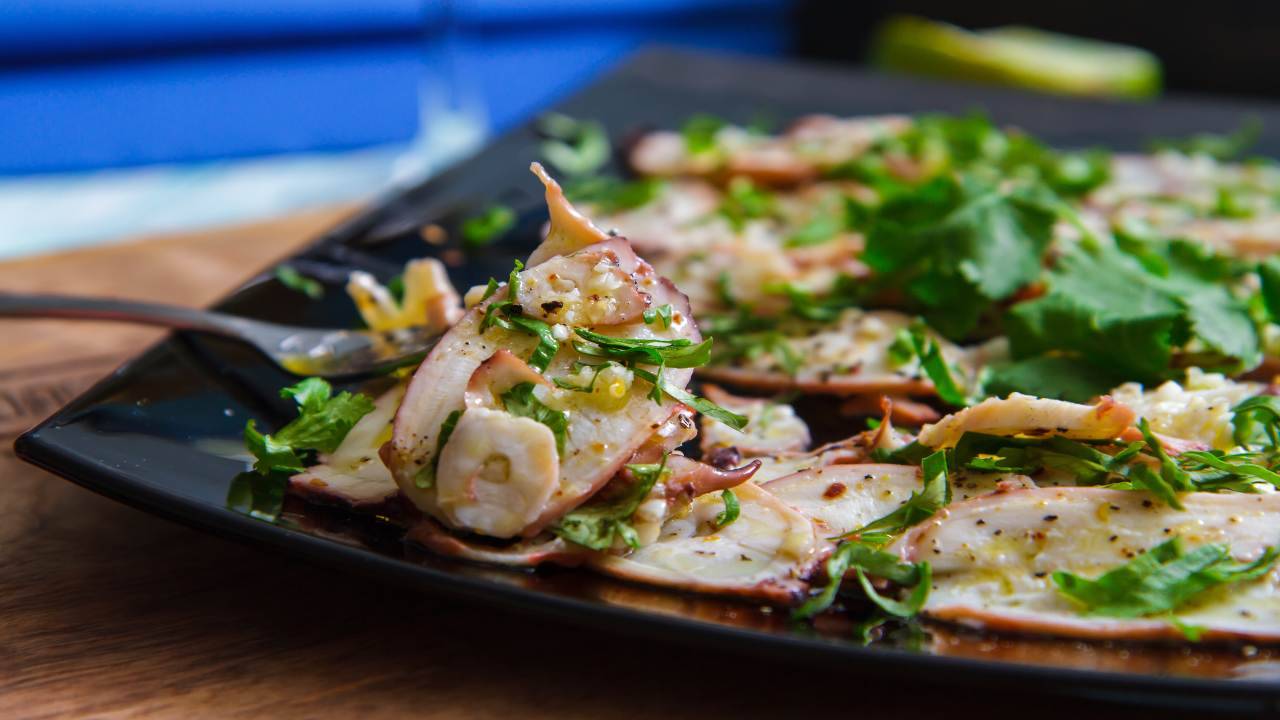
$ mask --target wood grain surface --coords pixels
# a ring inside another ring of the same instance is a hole
[[[886,678],[854,672],[798,666],[715,650],[603,633],[426,597],[413,592],[217,539],[127,508],[15,460],[6,438],[0,459],[0,717],[256,718],[315,717],[561,718],[862,717],[1134,717],[1133,711],[1044,698],[1033,688],[998,695],[936,685],[930,678]],[[0,290],[48,290],[206,304],[341,217],[348,210],[337,208],[247,227],[151,240],[0,265]],[[11,438],[158,335],[154,330],[60,322],[0,321],[0,437]]]

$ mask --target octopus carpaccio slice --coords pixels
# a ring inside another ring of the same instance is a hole
[[[537,508],[525,507],[489,524],[487,514],[460,511],[468,497],[467,482],[416,483],[419,473],[436,459],[439,434],[449,414],[463,409],[465,390],[479,367],[502,348],[526,358],[536,342],[532,336],[495,327],[479,332],[487,306],[507,295],[505,285],[492,298],[471,308],[439,342],[415,373],[395,421],[394,432],[383,454],[401,491],[415,506],[451,527],[501,537],[531,537],[601,488],[672,413],[670,401],[662,405],[650,399],[648,382],[633,381],[608,405],[596,403],[590,393],[559,391],[541,401],[569,414],[565,444],[556,469],[556,485]],[[561,329],[564,341],[544,374],[548,377],[570,376],[573,362],[580,357],[570,344],[571,330],[560,322],[590,327],[619,338],[701,340],[684,296],[636,256],[624,238],[610,238],[563,255],[555,255],[520,272],[521,307],[534,317],[541,311]],[[518,435],[535,441],[539,430],[502,411],[482,409],[461,413],[456,434],[440,451],[440,462],[457,458],[456,466],[475,470],[494,498],[510,494],[503,484],[521,485],[527,474],[531,484],[517,493],[522,502],[541,499],[541,480],[549,469],[541,454],[526,453]],[[566,205],[553,211],[547,243],[562,242],[567,235],[558,223],[586,222]],[[638,307],[667,305],[674,307],[672,325],[645,324],[637,313]],[[667,384],[683,389],[692,371],[667,369],[663,376]],[[484,462],[472,469],[470,461],[483,455],[503,462]],[[440,487],[449,489],[449,508],[441,507]],[[509,460],[516,455],[531,462],[527,468]],[[511,426],[508,433],[500,430],[503,422]]]
[[[895,311],[868,311],[849,309],[834,324],[817,326],[808,335],[785,338],[793,356],[802,363],[794,374],[786,372],[776,354],[765,353],[734,365],[715,366],[699,369],[699,375],[729,384],[761,391],[799,390],[803,392],[840,395],[933,395],[935,389],[914,360],[897,367],[893,364],[889,350],[900,332],[912,323],[911,317]],[[944,357],[953,365],[969,370],[966,351],[936,335]]]
[[[378,397],[373,410],[358,421],[333,453],[319,457],[320,463],[290,478],[290,488],[296,494],[317,500],[359,507],[378,506],[398,494],[398,488],[390,473],[379,456],[379,449],[390,437],[392,420],[405,393],[406,383],[402,382]]]
[[[1137,383],[1126,383],[1114,389],[1110,394],[1114,399],[1133,409],[1139,417],[1145,418],[1157,434],[1222,450],[1228,450],[1236,444],[1233,438],[1233,408],[1248,398],[1269,391],[1267,385],[1259,382],[1235,381],[1215,373],[1205,373],[1196,368],[1190,368],[1182,384],[1171,380],[1149,390]]]
[[[863,442],[863,436],[856,437],[827,444],[807,452],[787,452],[757,456],[762,464],[753,479],[758,485],[796,473],[831,465],[865,462],[870,456],[870,446]]]
[[[1065,487],[1021,490],[952,505],[912,530],[896,547],[908,562],[930,561],[933,569],[933,587],[923,612],[931,617],[993,629],[1093,638],[1181,639],[1181,631],[1164,618],[1130,619],[1081,615],[1073,604],[1056,592],[1052,572],[1065,570],[1091,579],[1176,536],[1190,548],[1206,544],[1226,544],[1237,561],[1254,560],[1280,539],[1280,494],[1190,493],[1180,497],[1185,510],[1173,509],[1143,492],[1086,487]],[[1176,611],[1179,622],[1203,628],[1205,639],[1280,640],[1280,574],[1275,570],[1261,580],[1212,588]]]
[[[1013,393],[1006,398],[991,398],[942,418],[939,422],[923,427],[917,439],[920,443],[931,448],[950,448],[966,433],[973,432],[995,435],[1042,437],[1060,436],[1080,440],[1110,440],[1118,437],[1137,419],[1134,410],[1105,396],[1092,406]]]
[[[780,186],[795,185],[816,179],[822,171],[858,157],[883,138],[901,133],[911,125],[911,119],[899,116],[849,118],[816,115],[798,119],[783,135],[771,136],[757,134],[736,126],[726,126],[715,134],[715,147],[707,152],[690,153],[682,134],[664,131],[651,133],[641,138],[633,147],[629,156],[630,165],[640,174],[658,176],[748,177],[761,184]]]
[[[715,520],[725,508],[719,494],[704,495],[694,500],[687,513],[665,522],[658,540],[626,556],[600,555],[588,561],[595,570],[623,579],[690,591],[747,597],[777,604],[792,604],[802,599],[808,587],[807,578],[828,544],[817,535],[814,525],[800,513],[754,484],[744,484],[734,490],[740,504],[740,516],[726,527],[716,527]]]
[[[895,464],[847,464],[828,466],[800,472],[765,483],[762,487],[813,521],[824,537],[843,535],[859,528],[891,512],[907,500],[913,491],[921,489],[922,483],[920,470],[917,466]]]
[[[788,452],[801,452],[807,450],[811,441],[810,429],[790,405],[761,398],[751,398],[735,396],[716,386],[708,384],[701,389],[708,399],[724,408],[748,417],[748,424],[742,431],[736,430],[709,417],[703,417],[701,425],[701,447],[705,456],[720,448],[735,447],[743,456],[750,457]]]
[[[565,566],[575,566],[581,564],[593,552],[549,534],[543,534],[531,539],[524,539],[506,546],[498,547],[470,538],[459,537],[430,518],[424,518],[413,526],[406,535],[406,540],[417,543],[439,555],[472,562],[511,567],[534,567],[547,563]]]

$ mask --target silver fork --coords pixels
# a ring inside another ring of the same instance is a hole
[[[338,378],[369,374],[407,364],[420,358],[433,347],[439,336],[417,328],[390,332],[307,328],[274,324],[220,313],[145,302],[57,295],[0,293],[0,318],[53,318],[116,321],[161,326],[176,329],[204,332],[238,339],[255,347],[286,371],[299,375]]]

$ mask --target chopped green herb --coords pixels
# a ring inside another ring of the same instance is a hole
[[[489,244],[509,231],[516,224],[516,213],[512,208],[502,205],[492,205],[477,215],[464,220],[461,229],[461,234],[464,245],[475,248]]]
[[[421,489],[428,489],[434,484],[441,454],[465,410],[453,410],[443,422],[437,437],[436,449],[429,463],[423,466],[416,474],[414,478],[415,486]]]
[[[712,418],[736,430],[741,430],[746,427],[748,421],[747,417],[732,412],[702,397],[694,395],[682,389],[667,383],[662,376],[639,368],[632,368],[635,374],[653,384],[655,389],[668,396],[677,402],[687,405],[702,414]]]
[[[504,409],[512,415],[530,418],[548,427],[555,437],[558,453],[563,457],[568,425],[568,413],[550,408],[541,402],[533,393],[535,386],[533,382],[522,382],[514,386],[500,397]]]
[[[1159,139],[1152,142],[1152,150],[1171,150],[1190,155],[1203,154],[1220,161],[1228,161],[1238,159],[1257,142],[1261,133],[1262,123],[1258,117],[1250,117],[1235,131],[1225,134],[1203,133],[1179,140],[1167,139]]]
[[[886,601],[893,610],[885,610],[895,615],[916,613],[923,605],[929,590],[931,573],[928,563],[910,564],[901,563],[896,556],[865,542],[845,541],[838,545],[826,562],[827,585],[794,611],[792,617],[798,619],[810,618],[824,611],[832,605],[845,575],[852,569],[857,571],[862,586],[868,597],[878,606],[884,608],[877,600]],[[865,579],[867,575],[882,578],[904,587],[915,587],[911,598],[907,603],[899,604],[879,595]]]
[[[1257,559],[1246,564],[1233,561],[1229,548],[1222,545],[1205,545],[1186,552],[1180,538],[1175,537],[1092,580],[1064,571],[1053,572],[1052,578],[1060,594],[1078,605],[1083,613],[1098,616],[1133,618],[1171,613],[1210,588],[1259,579],[1270,571],[1280,554],[1276,547],[1269,548]]]
[[[714,150],[716,145],[715,140],[716,134],[728,124],[721,118],[705,114],[696,114],[689,118],[683,126],[682,131],[686,149],[691,154],[701,154]]]
[[[572,176],[586,176],[595,173],[608,163],[612,151],[607,133],[600,122],[580,120],[558,113],[548,113],[539,120],[538,128],[548,138],[541,143],[542,157],[562,172]]]
[[[634,481],[621,491],[606,495],[607,491],[600,493],[606,497],[599,499],[594,498],[586,504],[568,513],[550,527],[551,531],[562,538],[593,550],[602,551],[612,547],[616,538],[621,540],[629,547],[635,549],[639,547],[639,539],[630,521],[640,504],[662,477],[670,472],[666,465],[667,457],[665,454],[659,464],[630,464],[625,466]]]
[[[294,399],[298,406],[298,417],[273,434],[267,435],[257,431],[255,420],[249,420],[244,431],[245,443],[256,459],[254,469],[264,474],[274,471],[296,472],[306,467],[300,454],[308,451],[333,452],[360,418],[372,411],[374,407],[373,401],[366,396],[345,391],[334,397],[329,383],[319,378],[309,378],[281,390],[281,397]]]
[[[1232,408],[1233,439],[1237,444],[1246,447],[1256,444],[1264,438],[1272,448],[1280,448],[1280,397],[1269,395],[1260,395],[1249,398]]]
[[[656,321],[661,321],[662,327],[669,329],[673,321],[673,307],[669,304],[665,304],[655,308],[648,308],[643,313],[643,319],[646,324],[652,324]]]
[[[735,493],[730,489],[726,489],[721,493],[721,497],[724,504],[724,510],[718,514],[715,520],[715,524],[717,528],[722,528],[727,526],[737,520],[740,514],[740,505]]]
[[[274,522],[279,516],[282,510],[285,491],[288,481],[284,474],[276,473],[265,475],[255,472],[245,472],[237,475],[232,481],[226,499],[226,506],[230,509],[267,522]]]
[[[324,286],[315,279],[304,276],[295,268],[289,265],[283,264],[275,267],[274,274],[275,278],[288,288],[303,294],[313,300],[321,299],[324,294]]]
[[[493,302],[488,306],[478,329],[482,333],[495,326],[507,330],[516,330],[537,338],[539,342],[534,348],[527,362],[532,367],[543,373],[559,350],[559,342],[555,337],[551,325],[540,320],[522,315],[516,300],[521,287],[519,273],[525,266],[518,259],[509,276],[507,286],[507,298]],[[485,300],[494,295],[498,287],[495,280],[491,279],[485,294]]]
[[[772,193],[755,185],[751,180],[745,177],[735,177],[729,184],[719,210],[720,215],[727,219],[734,230],[741,230],[748,220],[764,218],[773,216],[775,200]]]
[[[948,477],[947,456],[946,451],[937,451],[921,459],[921,470],[923,478],[923,488],[919,491],[914,491],[905,503],[883,517],[846,534],[843,538],[876,534],[893,535],[915,525],[932,516],[951,501],[951,488]]]

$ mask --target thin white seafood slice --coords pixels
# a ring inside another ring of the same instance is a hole
[[[709,417],[703,417],[701,431],[701,447],[705,456],[720,448],[735,447],[743,456],[750,457],[788,452],[801,452],[807,450],[811,441],[810,429],[790,405],[761,398],[750,398],[735,396],[716,386],[707,384],[702,387],[704,396],[718,405],[748,418],[748,424],[742,431],[736,430]]]
[[[799,390],[803,392],[842,395],[878,394],[901,395],[933,395],[933,384],[925,377],[916,359],[897,365],[889,350],[900,332],[913,322],[910,316],[894,311],[867,311],[851,309],[845,311],[835,323],[815,327],[809,334],[783,340],[800,365],[794,374],[787,372],[777,353],[762,353],[753,358],[744,359],[733,365],[713,366],[699,369],[700,376],[738,386],[764,391]],[[970,371],[968,357],[965,350],[939,336],[935,336],[944,357],[954,366]]]
[[[967,431],[995,435],[1041,437],[1061,436],[1081,440],[1109,440],[1120,436],[1136,419],[1132,409],[1105,396],[1094,405],[1087,405],[1012,393],[1006,398],[991,398],[947,416],[936,423],[924,426],[917,439],[921,444],[933,448],[951,448]]]
[[[1197,368],[1189,368],[1183,384],[1170,380],[1152,389],[1145,389],[1139,383],[1127,383],[1119,386],[1109,393],[1114,399],[1132,408],[1140,418],[1145,418],[1154,432],[1174,438],[1201,443],[1216,449],[1226,450],[1234,446],[1232,421],[1233,415],[1232,408],[1244,400],[1264,392],[1268,388],[1263,383],[1231,380],[1220,374],[1203,372]]]
[[[922,484],[920,469],[916,466],[896,464],[844,464],[817,468],[793,474],[765,483],[762,487],[812,520],[824,537],[843,535],[862,527],[894,510],[906,501]]]
[[[920,468],[913,465],[870,463],[832,465],[800,472],[767,482],[763,487],[814,521],[823,536],[832,537],[850,533],[894,511],[922,486]],[[957,474],[952,479],[953,501],[1036,486],[1027,476],[1008,474]]]
[[[379,455],[380,447],[390,438],[392,420],[406,391],[407,383],[401,382],[376,399],[373,411],[365,415],[354,425],[334,452],[320,457],[320,463],[290,478],[290,489],[293,493],[315,500],[344,504],[356,507],[378,506],[398,494],[398,487]]]
[[[795,185],[815,179],[823,169],[839,165],[863,154],[878,140],[901,132],[911,125],[910,118],[899,116],[844,118],[816,115],[798,119],[784,134],[773,136],[761,135],[736,126],[725,126],[714,134],[714,147],[708,151],[690,153],[683,135],[664,131],[651,133],[643,137],[631,148],[629,163],[638,173],[655,176],[745,176],[765,185]]]
[[[716,526],[716,518],[725,508],[718,493],[695,498],[686,514],[667,520],[657,541],[625,556],[601,555],[592,558],[589,565],[602,573],[627,580],[697,592],[740,596],[778,604],[791,604],[803,599],[808,587],[807,578],[827,545],[807,518],[756,485],[747,482],[734,490],[740,504],[739,518],[725,527]]]
[[[1089,487],[1057,487],[1015,491],[954,504],[915,528],[895,546],[906,560],[931,562],[934,585],[923,612],[932,617],[992,629],[1093,638],[1182,638],[1179,630],[1166,619],[1101,617],[1080,614],[1075,606],[1057,593],[1051,574],[1063,570],[1091,579],[1176,536],[1190,548],[1207,544],[1227,545],[1237,561],[1252,561],[1280,539],[1280,494],[1190,493],[1180,497],[1185,510],[1175,510],[1145,493]],[[1204,639],[1280,641],[1280,575],[1274,570],[1261,580],[1211,589],[1176,611],[1179,622],[1203,628]]]
[[[710,232],[706,232],[708,223],[722,202],[720,193],[715,187],[701,180],[675,180],[663,183],[651,201],[639,207],[611,214],[595,213],[590,205],[583,208],[597,226],[613,230],[629,239],[641,254],[652,261],[657,256],[667,254],[683,255],[696,251],[707,249],[709,241],[722,237],[732,230],[725,224],[719,224]]]
[[[808,452],[786,452],[756,457],[763,463],[753,478],[754,483],[761,484],[796,473],[832,465],[865,462],[869,457],[870,445],[862,443],[862,435],[852,438],[827,444]],[[736,459],[730,458],[725,460],[730,464],[736,463]]]
[[[471,480],[447,479],[445,483],[418,482],[421,473],[436,461],[441,430],[450,414],[464,409],[465,388],[481,364],[503,348],[521,357],[533,348],[535,339],[520,332],[493,327],[481,334],[480,325],[489,304],[507,296],[501,288],[492,298],[469,309],[462,319],[443,337],[416,372],[396,418],[392,439],[383,452],[402,493],[418,508],[455,528],[508,536],[514,519],[486,524],[462,508],[470,498],[480,498]],[[594,321],[595,327],[617,337],[701,340],[683,295],[636,256],[625,239],[611,238],[563,256],[552,257],[519,273],[521,306],[540,309],[551,303],[557,313],[575,310],[574,322]],[[671,407],[650,400],[648,383],[621,382],[621,394],[606,405],[597,402],[591,393],[558,392],[540,400],[569,415],[556,485],[536,515],[517,514],[528,521],[517,533],[528,538],[599,490],[656,428],[671,415]],[[587,276],[604,275],[623,282],[606,293],[613,299],[643,293],[652,305],[672,304],[674,320],[670,326],[624,321],[634,303],[605,304],[606,290],[580,295],[577,307],[557,280],[579,277],[577,264],[593,271]],[[522,487],[521,498],[538,499],[547,465],[539,461],[527,467],[510,463],[511,454],[494,452],[495,462],[480,465],[489,485],[501,485],[500,479]],[[473,442],[497,444],[480,429],[500,422],[532,437],[536,429],[484,414],[468,422],[469,409],[458,422]],[[544,374],[549,377],[569,376],[578,355],[566,341]],[[480,450],[449,452],[453,437],[444,446],[437,464],[456,458],[456,468],[478,473],[473,461]],[[669,386],[683,388],[692,372],[684,369],[667,369],[663,378]],[[527,488],[515,480],[521,473],[535,473],[537,480]],[[439,503],[442,488],[449,489],[448,511]],[[557,237],[557,215],[553,214],[553,231],[547,243]],[[437,479],[444,476],[444,467],[437,468]],[[564,341],[572,335],[564,326]]]

